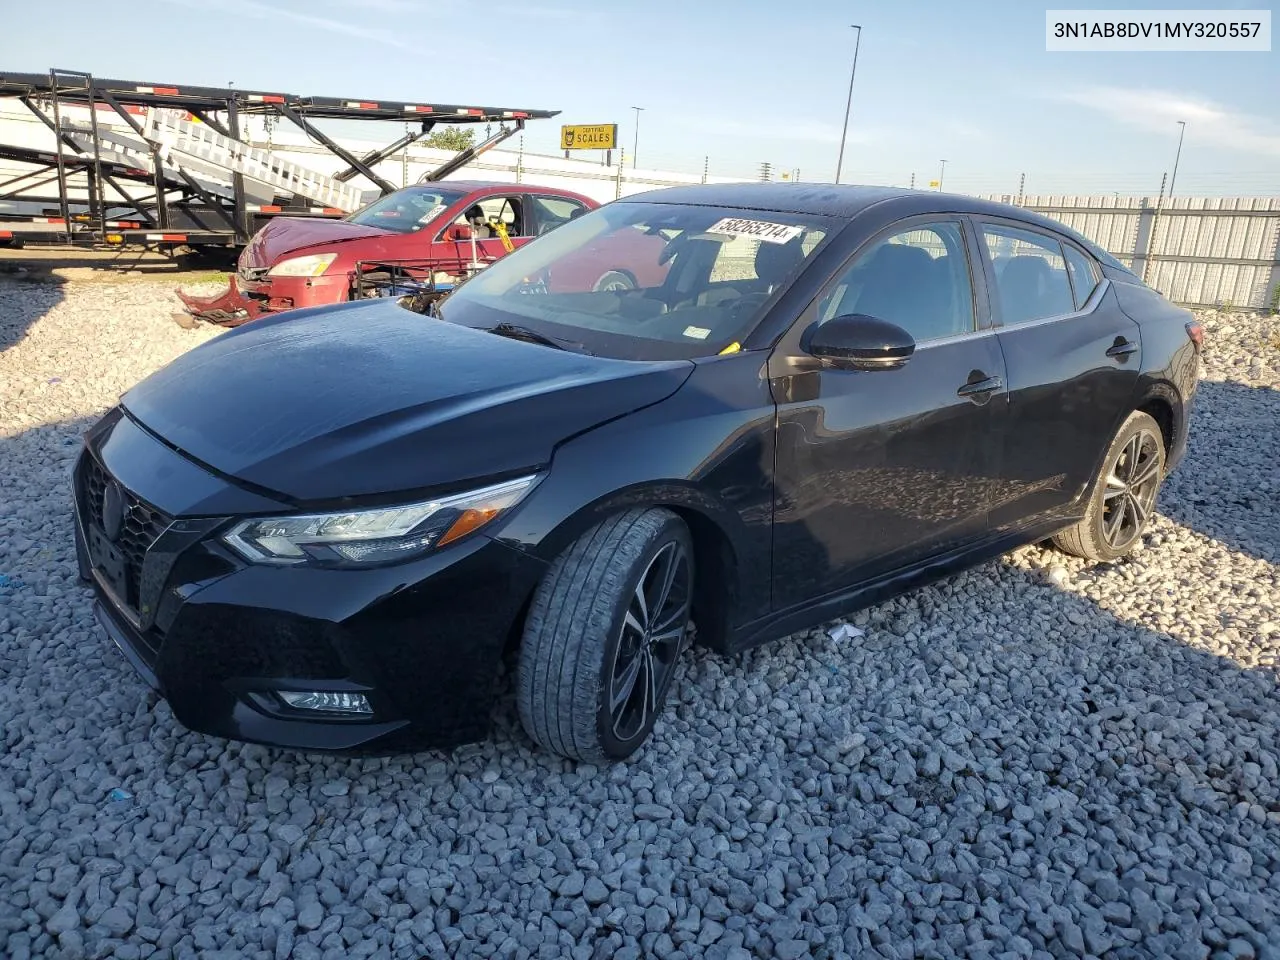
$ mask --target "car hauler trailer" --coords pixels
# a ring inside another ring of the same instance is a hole
[[[287,93],[102,79],[81,72],[53,69],[46,75],[0,72],[0,97],[18,101],[52,133],[53,149],[0,143],[0,157],[17,175],[0,180],[0,244],[62,244],[84,247],[239,248],[271,217],[293,215],[341,217],[398,188],[377,173],[375,166],[425,136],[440,124],[498,124],[497,133],[464,150],[421,179],[440,180],[524,128],[526,120],[553,118],[559,111],[296,95]],[[335,174],[318,173],[244,138],[247,120],[257,117],[290,122],[346,166]],[[317,120],[391,121],[404,125],[404,134],[386,146],[358,157],[317,127]]]

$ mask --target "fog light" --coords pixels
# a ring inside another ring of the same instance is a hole
[[[369,714],[373,712],[369,701],[363,694],[342,692],[310,691],[278,691],[278,695],[288,706],[297,709],[350,714]]]

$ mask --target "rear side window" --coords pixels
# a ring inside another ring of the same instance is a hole
[[[1097,273],[1091,261],[1082,253],[1074,247],[1065,243],[1063,247],[1074,296],[1075,305],[1078,310],[1082,308],[1098,285]]]
[[[567,198],[540,196],[531,198],[538,222],[537,233],[540,236],[587,212],[587,207],[578,201]]]
[[[1061,243],[1045,235],[1010,227],[982,224],[981,229],[995,272],[997,293],[1003,323],[1007,326],[1071,313],[1076,310]]]

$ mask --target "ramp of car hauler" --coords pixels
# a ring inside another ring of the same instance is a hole
[[[0,185],[0,202],[17,199],[55,202],[61,229],[42,234],[29,230],[34,218],[20,218],[28,242],[177,244],[234,246],[245,244],[266,217],[295,213],[341,215],[359,207],[364,190],[349,181],[361,177],[384,195],[397,187],[378,175],[376,165],[423,137],[439,124],[499,124],[499,133],[456,158],[438,174],[450,173],[486,148],[522,129],[528,120],[552,118],[558,111],[319,96],[95,78],[85,73],[53,69],[47,74],[0,72],[0,98],[15,98],[50,130],[53,150],[31,150],[0,143],[0,155],[18,156],[33,169]],[[316,173],[241,139],[241,119],[252,116],[290,122],[347,166],[332,176]],[[321,130],[315,120],[393,120],[406,132],[388,146],[357,157]],[[71,123],[61,116],[69,105],[89,108],[89,124]],[[123,129],[107,130],[97,120],[102,109],[123,120]],[[56,195],[34,193],[32,180],[45,187],[56,182]],[[121,222],[139,222],[138,229],[114,227]],[[10,227],[0,218],[0,232]]]

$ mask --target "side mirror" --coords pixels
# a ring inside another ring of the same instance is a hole
[[[455,224],[450,227],[446,234],[446,239],[457,241],[467,241],[472,239],[472,229],[469,225],[463,224]]]
[[[902,367],[914,352],[916,345],[911,335],[899,326],[867,315],[854,314],[840,316],[811,325],[802,335],[800,345],[806,352],[839,368],[858,370],[890,370]]]

